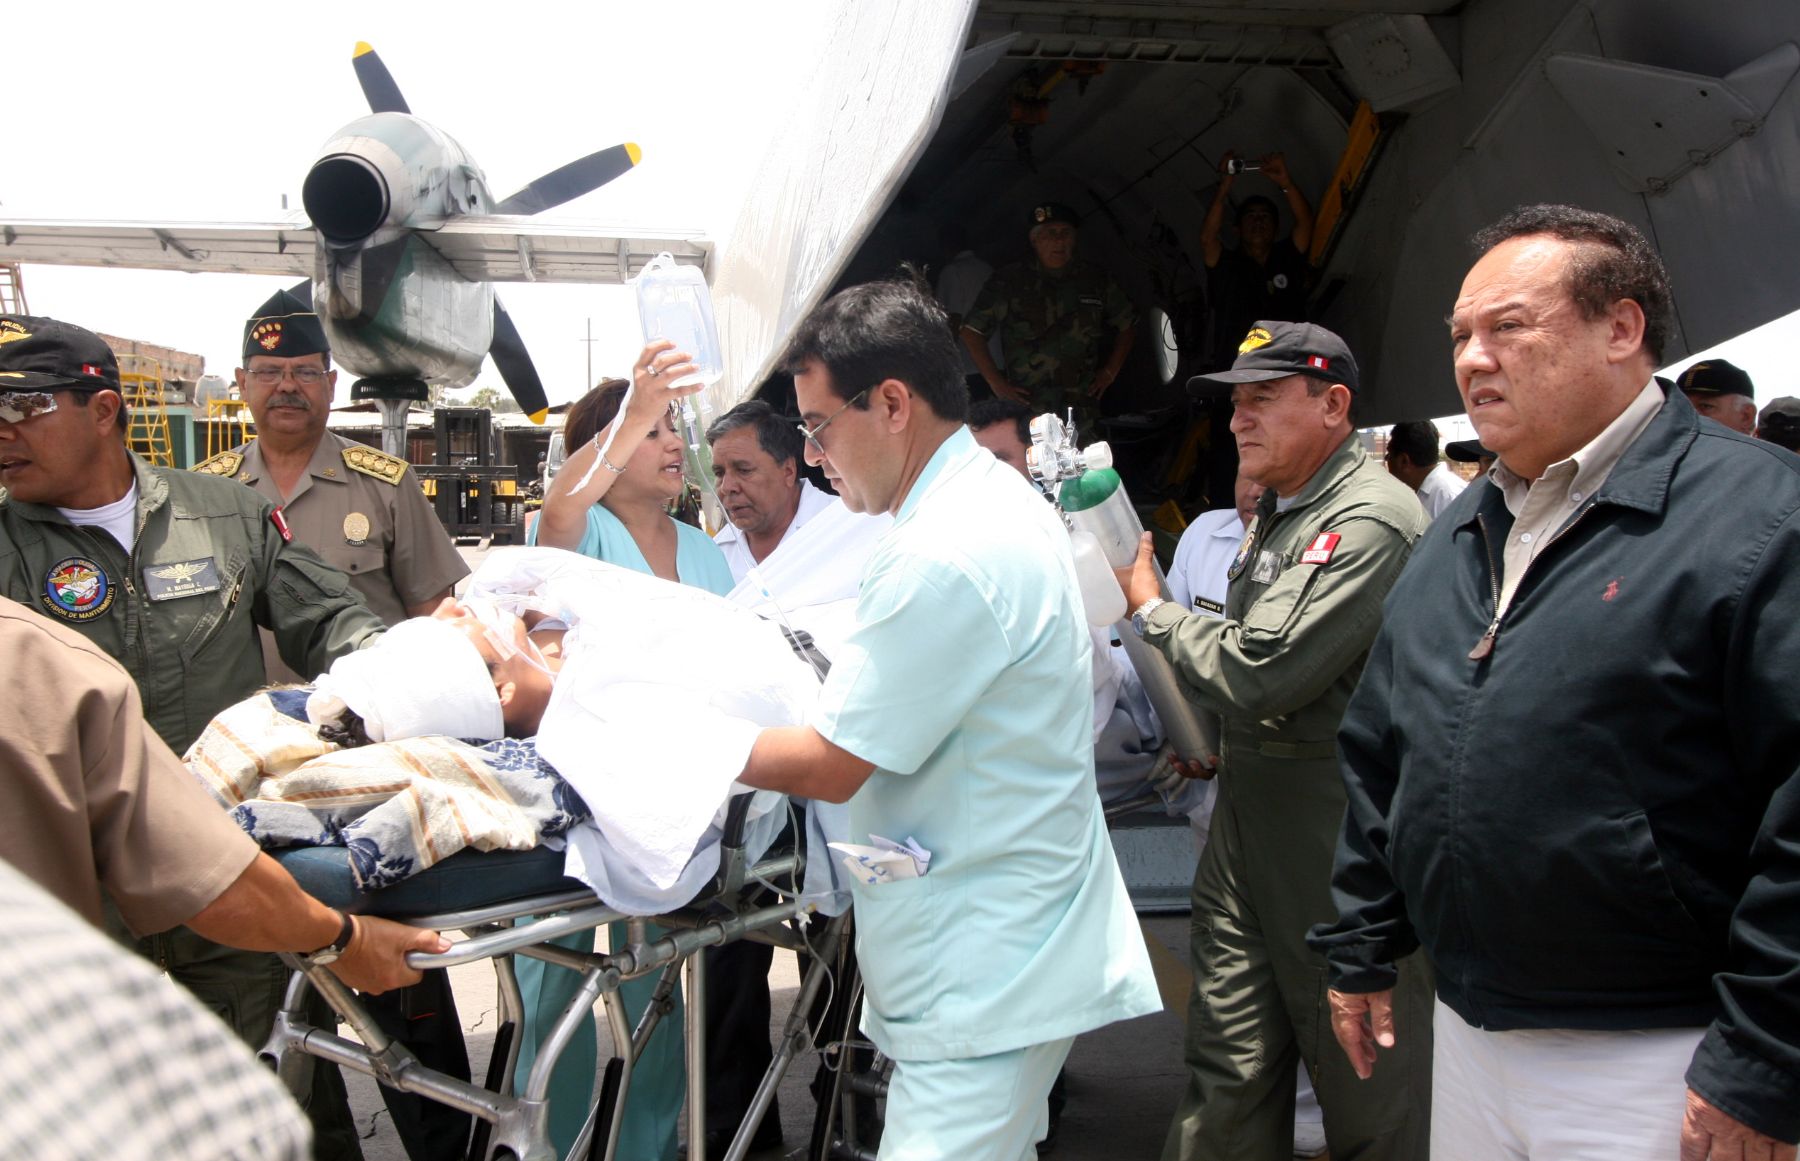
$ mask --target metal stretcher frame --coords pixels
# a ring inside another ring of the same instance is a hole
[[[602,1001],[617,1056],[599,1072],[586,1124],[568,1156],[614,1158],[633,1067],[672,1003],[678,976],[686,971],[687,1123],[691,1157],[705,1139],[705,960],[700,951],[741,937],[816,953],[773,1058],[725,1158],[741,1161],[790,1063],[813,1046],[810,1014],[847,927],[848,912],[827,924],[822,936],[807,940],[784,924],[812,912],[814,905],[789,894],[766,906],[750,902],[762,889],[787,882],[797,887],[804,877],[804,847],[748,864],[742,839],[750,795],[738,795],[728,813],[718,875],[693,903],[666,915],[637,918],[607,907],[588,890],[562,891],[397,921],[420,927],[468,934],[445,954],[409,954],[408,964],[420,970],[493,959],[502,1018],[484,1087],[429,1068],[381,1030],[353,993],[328,970],[299,956],[282,955],[294,972],[262,1057],[297,1095],[305,1090],[308,1056],[366,1073],[382,1084],[468,1113],[477,1119],[469,1156],[549,1161],[556,1156],[548,1135],[548,1090],[554,1067],[597,999]],[[544,1033],[523,1093],[512,1091],[523,1005],[511,959],[520,954],[582,973],[578,991]],[[626,947],[607,953],[582,953],[550,945],[551,940],[619,921],[627,924]],[[617,989],[622,981],[659,972],[658,987],[635,1028],[630,1027]],[[308,988],[318,991],[355,1034],[356,1042],[308,1023],[302,1008]],[[651,922],[674,930],[652,941],[647,929]],[[594,1138],[602,1135],[605,1148],[589,1153]]]

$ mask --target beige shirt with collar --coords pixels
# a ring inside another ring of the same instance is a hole
[[[1505,614],[1528,566],[1601,486],[1627,450],[1645,430],[1666,400],[1659,384],[1652,378],[1626,408],[1594,439],[1567,458],[1549,466],[1538,480],[1528,481],[1497,461],[1488,476],[1500,489],[1515,520],[1503,548],[1502,581],[1496,617]]]
[[[325,561],[344,571],[378,617],[390,627],[407,617],[406,607],[448,590],[470,571],[427,500],[414,473],[407,467],[395,482],[354,469],[345,455],[368,457],[367,446],[326,431],[292,493],[284,497],[266,467],[256,440],[238,449],[244,458],[233,478],[248,485],[280,506],[295,541],[315,550]],[[271,681],[303,680],[279,661],[265,634],[265,653]]]

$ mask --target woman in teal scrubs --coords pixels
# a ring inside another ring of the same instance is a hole
[[[684,493],[683,443],[671,411],[679,399],[701,388],[674,384],[697,370],[687,356],[661,340],[645,348],[634,368],[634,382],[605,380],[572,405],[565,424],[565,444],[574,450],[559,472],[528,540],[534,544],[568,549],[624,567],[725,595],[734,585],[725,556],[702,530],[671,518],[670,507]],[[648,1161],[675,1161],[676,1133],[686,1089],[679,993],[675,1008],[661,1023],[634,1071],[617,1156]],[[550,1133],[559,1155],[566,1154],[584,1122],[598,1061],[595,1027],[590,1017],[560,1058],[550,1089]],[[537,1033],[563,1010],[580,983],[576,972],[522,958],[515,966],[527,1013],[515,1079],[521,1089],[538,1049]],[[658,979],[650,974],[620,987],[629,1023],[636,1026]],[[560,946],[592,952],[592,931],[557,941]],[[612,925],[611,946],[623,946],[624,924]]]

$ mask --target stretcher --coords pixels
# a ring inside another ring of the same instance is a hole
[[[816,904],[803,897],[804,843],[776,847],[754,863],[746,857],[744,834],[750,795],[737,795],[727,813],[718,873],[694,901],[668,915],[628,916],[602,903],[588,886],[563,876],[563,853],[543,848],[520,852],[461,852],[420,874],[370,896],[356,893],[343,848],[301,848],[277,856],[305,889],[328,904],[465,937],[444,954],[410,954],[409,964],[420,970],[490,960],[495,970],[501,1021],[484,1083],[477,1085],[428,1068],[379,1028],[355,995],[324,967],[284,955],[294,974],[262,1057],[297,1094],[304,1089],[310,1056],[364,1073],[385,1085],[469,1113],[477,1120],[469,1157],[546,1161],[556,1156],[548,1137],[548,1090],[553,1069],[596,1001],[601,1001],[616,1054],[598,1074],[587,1121],[569,1156],[613,1159],[633,1066],[673,1003],[674,990],[686,975],[687,1140],[703,1142],[706,1076],[704,1030],[706,975],[702,949],[743,938],[812,953],[812,962],[769,1069],[727,1153],[728,1161],[741,1161],[791,1062],[813,1049],[814,1037],[808,1016],[828,986],[848,935],[848,914],[830,920],[819,934],[805,935],[799,922]],[[575,969],[584,977],[572,1000],[540,1036],[541,1047],[522,1091],[513,1091],[523,1006],[512,963],[520,955]],[[626,946],[607,952],[581,953],[552,945],[551,940],[623,920],[627,928]],[[617,992],[621,981],[654,975],[655,999],[631,1028]],[[354,1040],[308,1023],[303,1006],[309,990],[317,991],[355,1035]],[[791,834],[803,833],[796,804]],[[649,939],[651,923],[671,931]]]

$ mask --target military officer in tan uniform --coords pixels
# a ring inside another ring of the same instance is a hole
[[[347,574],[372,609],[388,626],[411,616],[427,614],[469,572],[405,461],[325,430],[336,379],[324,330],[310,306],[283,290],[266,302],[246,324],[237,385],[254,418],[257,439],[198,464],[194,470],[234,478],[279,504],[293,537]],[[265,638],[265,652],[271,681],[300,679],[279,662]]]
[[[263,304],[245,326],[237,385],[253,416],[257,439],[198,464],[194,470],[234,478],[280,506],[292,537],[347,574],[375,614],[387,625],[430,612],[469,572],[405,461],[325,430],[336,379],[323,326],[309,305],[284,289]],[[427,971],[421,983],[368,1004],[378,1023],[431,1067],[468,1078],[467,1054],[445,971]],[[403,1138],[419,1156],[459,1155],[469,1132],[466,1114],[383,1088],[382,1095]],[[263,652],[270,681],[308,680],[283,664],[266,632]]]

